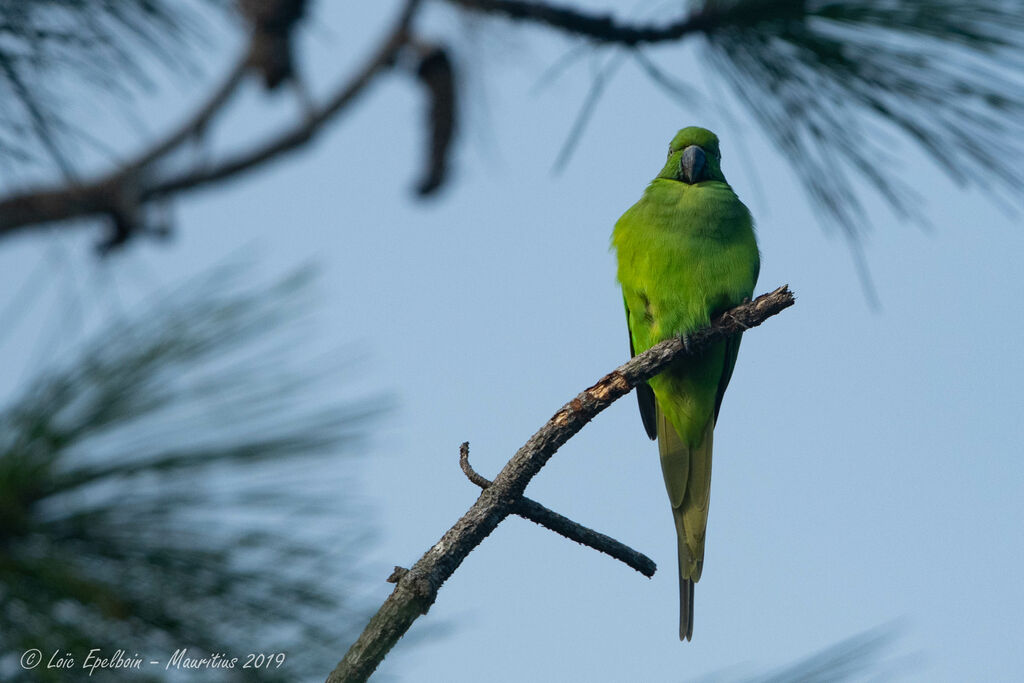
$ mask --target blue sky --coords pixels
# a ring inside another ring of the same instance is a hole
[[[867,202],[872,225],[865,249],[883,306],[873,311],[862,294],[845,244],[822,228],[787,162],[734,102],[685,110],[627,62],[611,83],[570,163],[557,175],[550,171],[589,84],[591,64],[584,59],[548,88],[535,90],[538,75],[568,48],[563,39],[540,30],[512,30],[505,24],[466,26],[435,9],[425,23],[435,35],[453,38],[464,76],[463,123],[451,186],[434,202],[412,201],[422,145],[419,93],[405,77],[387,76],[307,150],[229,185],[189,196],[175,205],[177,233],[171,244],[141,243],[104,265],[91,259],[92,232],[6,241],[0,251],[0,269],[9,292],[43,264],[57,264],[65,273],[5,343],[9,360],[0,375],[6,391],[65,346],[38,350],[62,304],[71,288],[82,298],[86,329],[119,307],[101,292],[127,302],[243,253],[257,257],[256,275],[279,272],[311,260],[321,265],[318,348],[359,348],[367,363],[350,393],[377,391],[395,396],[397,408],[376,435],[359,477],[381,538],[368,552],[369,594],[382,601],[391,587],[382,581],[396,564],[409,566],[470,506],[477,492],[457,468],[458,443],[469,440],[475,468],[490,477],[559,406],[628,357],[628,343],[608,240],[612,225],[661,166],[667,141],[682,125],[704,124],[722,137],[724,171],[757,220],[762,259],[759,293],[789,282],[799,304],[748,335],[718,423],[705,571],[697,587],[694,641],[678,643],[675,540],[654,446],[645,436],[632,396],[616,403],[561,450],[528,488],[528,496],[650,555],[660,567],[653,580],[519,519],[507,520],[460,568],[412,632],[447,623],[448,635],[394,651],[381,671],[409,681],[542,680],[691,680],[767,670],[879,625],[898,622],[890,672],[910,681],[1012,680],[1024,666],[1018,642],[1024,590],[1021,580],[1022,364],[1015,351],[1024,329],[1014,301],[1024,243],[1018,220],[940,174],[910,148],[899,155],[902,172],[925,199],[930,231],[898,222],[877,199]],[[392,6],[353,10],[326,3],[307,41],[310,66],[318,91],[335,81],[390,20]],[[254,89],[233,112],[223,145],[283,120],[293,108],[287,100],[265,103]],[[139,108],[154,131],[198,95],[179,79]],[[686,47],[658,50],[660,64],[692,72],[699,51]],[[82,107],[101,130],[116,133],[94,104]],[[117,146],[133,149],[139,137],[115,136]],[[228,49],[209,54],[211,74]],[[698,87],[715,75],[701,69]]]

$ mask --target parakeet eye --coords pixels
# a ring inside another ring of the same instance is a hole
[[[671,146],[670,144],[667,153],[667,158],[670,157],[673,151]]]

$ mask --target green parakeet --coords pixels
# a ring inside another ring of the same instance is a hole
[[[633,355],[669,338],[686,335],[708,326],[712,317],[752,296],[760,263],[751,216],[721,173],[719,141],[713,133],[697,126],[681,129],[670,143],[667,162],[639,199],[615,224],[611,243],[618,257],[618,277],[623,293]],[[636,390],[643,423],[650,438],[657,438],[664,479],[672,508],[678,540],[680,607],[680,639],[692,639],[694,586],[702,572],[709,499],[714,424],[737,357],[740,339],[737,335],[677,361]]]

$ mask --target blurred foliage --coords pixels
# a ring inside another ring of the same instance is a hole
[[[742,674],[737,671],[751,668],[750,663],[738,663],[728,669],[700,677],[698,683],[880,683],[884,681],[907,680],[918,680],[920,672],[921,658],[912,654],[892,654],[901,629],[893,622],[851,636],[795,661],[755,674]]]
[[[908,153],[923,153],[961,186],[974,186],[1011,205],[1024,195],[1024,91],[1024,3],[1020,0],[983,0],[967,3],[948,0],[690,0],[692,28],[676,40],[703,36],[713,79],[726,81],[791,165],[818,210],[856,245],[869,223],[864,210],[864,189],[876,192],[901,218],[924,220]],[[209,30],[209,18],[235,5],[225,0],[0,0],[0,171],[24,170],[28,162],[57,163],[68,177],[75,173],[63,147],[93,139],[63,112],[67,77],[110,95],[147,82],[147,64],[182,65],[199,35]],[[596,26],[608,28],[617,22],[573,4],[449,0],[463,12],[497,12],[524,22],[548,23],[587,39]],[[693,71],[686,64],[660,65],[637,44],[626,43],[656,84],[686,96]],[[611,66],[596,75],[582,115],[566,146],[572,147],[610,72]],[[651,27],[687,24],[671,14]],[[615,38],[592,42],[594,48],[616,44]],[[655,2],[647,8],[663,13]]]
[[[896,662],[883,660],[884,651],[895,640],[896,633],[893,627],[879,627],[848,638],[804,659],[767,674],[747,679],[746,683],[840,683],[856,681],[879,681],[896,679],[897,669],[906,668],[907,661]]]
[[[232,274],[222,271],[155,303],[140,319],[116,324],[92,342],[65,369],[44,375],[0,413],[0,676],[0,680],[63,680],[61,672],[40,667],[27,673],[17,663],[28,648],[73,653],[80,664],[91,647],[166,660],[176,649],[189,647],[190,657],[210,653],[287,652],[282,669],[235,671],[232,680],[298,680],[328,671],[369,614],[351,600],[368,527],[349,498],[352,485],[338,473],[337,456],[357,451],[369,422],[384,409],[382,399],[344,403],[322,399],[337,392],[333,389],[309,395],[318,382],[339,380],[329,367],[294,367],[300,340],[304,273],[256,290],[238,287]]]
[[[793,166],[816,205],[854,239],[868,226],[853,178],[870,184],[901,216],[922,219],[909,166],[901,158],[900,136],[913,142],[959,185],[979,187],[1019,199],[1024,183],[1024,81],[1019,74],[1024,61],[1024,3],[1018,1],[890,0],[706,0],[698,9],[719,14],[718,27],[707,34],[707,53],[717,74],[723,76]]]
[[[74,175],[66,145],[94,141],[66,115],[69,82],[110,95],[127,95],[133,88],[151,86],[146,65],[178,68],[186,64],[190,50],[182,50],[203,35],[202,8],[226,5],[227,0],[0,0],[0,170],[9,172],[26,163],[54,163],[67,175]]]

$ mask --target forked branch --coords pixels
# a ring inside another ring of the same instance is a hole
[[[698,351],[714,342],[755,327],[796,302],[787,285],[734,308],[717,317],[710,326],[689,336],[687,346],[678,338],[667,340],[640,354],[607,375],[566,404],[516,452],[496,478],[485,487],[472,507],[407,571],[396,570],[392,575],[395,588],[327,679],[329,683],[349,683],[367,680],[387,654],[419,616],[426,613],[435,600],[439,589],[468,555],[508,516],[519,512],[526,486],[558,449],[610,404],[662,370],[675,359]],[[475,483],[481,484],[485,479],[474,473]]]
[[[649,578],[656,572],[656,564],[647,556],[606,535],[583,526],[535,501],[523,496],[513,510],[514,514],[533,522],[569,539],[604,553],[620,561]],[[460,448],[460,465],[471,482],[485,490],[492,482],[476,472],[469,463],[469,444],[465,441]]]

